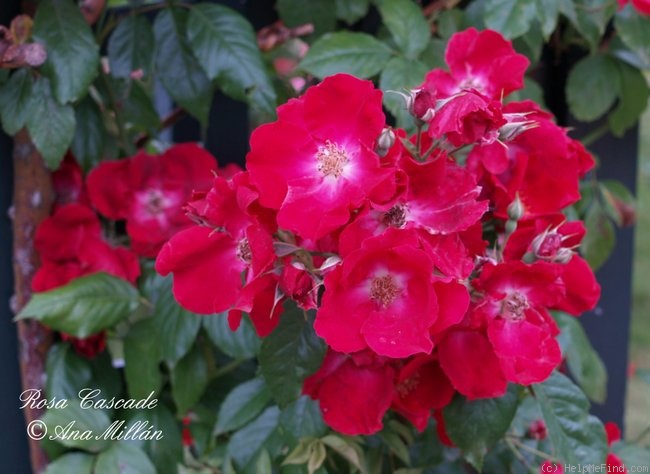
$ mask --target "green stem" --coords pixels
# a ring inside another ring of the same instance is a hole
[[[596,142],[610,131],[608,123],[605,123],[595,129],[581,139],[581,141],[585,147],[586,147]]]
[[[236,369],[241,364],[247,360],[245,359],[236,359],[218,369],[214,373],[213,378],[218,378],[222,376],[226,375]]]
[[[506,440],[511,443],[515,446],[532,454],[544,460],[548,460],[552,462],[559,462],[559,459],[556,458],[549,454],[527,445],[515,438],[510,437]]]
[[[116,124],[118,129],[118,134],[124,150],[127,156],[135,155],[135,148],[128,138],[124,121],[115,94],[106,74],[102,71],[99,71],[101,75],[109,96],[110,103],[115,115]]]
[[[508,447],[513,453],[517,459],[531,474],[535,474],[536,472],[530,464],[520,452],[516,448],[514,444],[511,439],[505,438],[505,442]]]

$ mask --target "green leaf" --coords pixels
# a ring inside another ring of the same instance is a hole
[[[539,20],[544,37],[548,41],[549,37],[554,31],[556,27],[562,4],[564,0],[537,0],[536,2],[537,12],[537,19]]]
[[[229,326],[227,314],[217,314],[202,317],[202,323],[203,327],[214,344],[223,352],[227,355],[235,359],[248,359],[254,357],[258,354],[261,344],[261,340],[257,335],[250,321],[247,317],[243,317],[239,327],[236,331],[232,331]]]
[[[291,435],[297,439],[308,437],[319,437],[324,435],[329,428],[324,424],[318,402],[303,394],[302,396],[287,406],[282,412],[280,419],[280,423]]]
[[[37,149],[42,155],[46,165],[52,170],[57,169],[74,137],[75,129],[75,117],[73,108],[68,105],[61,105],[53,98],[49,80],[42,76],[33,85],[33,104],[26,119],[26,125],[33,142]]]
[[[393,55],[391,49],[383,43],[368,34],[344,31],[335,33],[326,34],[314,43],[300,64],[302,69],[320,78],[340,72],[345,72],[361,78],[367,78],[373,76],[382,70]]]
[[[650,48],[647,46],[650,45],[650,17],[639,14],[632,5],[628,5],[618,12],[615,17],[615,22],[616,32],[622,40],[632,51],[638,55],[645,64],[650,64]]]
[[[313,327],[313,318],[306,322],[300,311],[293,305],[287,304],[278,326],[272,333],[263,340],[259,356],[260,369],[269,389],[277,403],[282,407],[297,399],[301,394],[303,380],[319,368],[325,355],[326,345],[315,333]]]
[[[24,127],[29,116],[35,105],[32,99],[33,78],[30,69],[24,68],[16,71],[12,74],[8,82],[0,87],[0,116],[4,130],[9,135],[15,135],[18,131]]]
[[[177,363],[173,369],[171,374],[172,394],[175,401],[178,413],[184,414],[198,402],[206,389],[208,382],[208,370],[207,363],[199,345],[194,345],[191,351]]]
[[[246,99],[255,107],[266,113],[273,114],[276,106],[276,95],[269,77],[265,69],[252,26],[245,18],[235,11],[220,5],[203,3],[191,8],[187,24],[188,37],[196,56],[210,79],[215,79],[226,94],[241,100]]]
[[[449,10],[444,10],[439,13],[437,20],[437,26],[436,33],[446,41],[455,33],[463,29],[465,20],[463,11],[458,9],[453,9]],[[444,47],[442,50],[443,58],[441,58],[443,65],[442,67],[446,68],[444,61]]]
[[[77,474],[93,474],[93,465],[95,460],[95,456],[80,452],[71,452],[60,457],[48,465],[44,473],[45,474],[70,474],[71,472]]]
[[[575,16],[565,13],[565,14],[572,22],[576,28],[588,42],[592,51],[596,51],[597,48],[608,24],[616,10],[616,3],[609,0],[573,0],[573,2],[565,1],[565,3],[574,3],[573,7],[564,6],[564,10],[568,13],[572,7],[575,11]]]
[[[193,55],[186,37],[186,31],[187,11],[169,7],[157,15],[154,24],[154,31],[156,47],[154,55],[155,67],[157,74],[166,90],[177,103],[195,117],[205,126],[207,122],[212,99],[212,86],[201,65]]]
[[[67,447],[80,449],[91,452],[98,452],[103,450],[111,443],[111,439],[106,439],[102,435],[109,427],[111,423],[110,419],[105,411],[91,408],[81,409],[79,398],[69,398],[66,408],[55,408],[48,410],[42,418],[43,423],[47,426],[47,436],[49,440],[55,441]]]
[[[321,441],[328,447],[340,455],[363,474],[368,473],[364,467],[365,464],[363,456],[363,452],[358,445],[354,443],[352,438],[345,438],[339,435],[330,434],[322,438]]]
[[[576,381],[590,399],[599,403],[604,403],[607,395],[607,374],[605,366],[599,355],[592,346],[581,324],[577,318],[565,313],[557,312],[555,318],[561,331],[559,339],[570,371]]]
[[[619,456],[628,469],[632,466],[650,466],[650,450],[646,447],[620,441],[615,443],[611,447],[611,451],[615,454]]]
[[[427,66],[419,61],[413,61],[399,56],[391,59],[382,72],[380,78],[380,87],[384,92],[383,101],[385,106],[396,119],[396,126],[402,128],[409,130],[413,130],[415,126],[414,120],[406,108],[405,99],[397,93],[388,91],[406,92],[408,90],[418,86],[424,82],[424,77],[428,70]]]
[[[107,48],[111,76],[118,78],[130,78],[132,71],[141,70],[145,76],[149,76],[152,69],[154,42],[153,30],[149,21],[144,15],[129,15],[122,19],[111,35]]]
[[[308,23],[314,25],[314,34],[319,36],[334,29],[336,25],[336,9],[335,0],[311,0],[307,1],[301,0],[277,0],[276,7],[280,17],[286,26],[291,28],[300,26]]]
[[[118,442],[112,444],[110,448],[99,455],[96,464],[94,474],[156,474],[156,469],[144,452],[134,445],[127,443]]]
[[[536,5],[535,0],[487,0],[485,5],[484,18],[486,27],[499,31],[505,37],[509,39],[515,38],[524,34],[529,30],[531,23],[536,16]]]
[[[51,328],[80,338],[84,338],[113,326],[131,314],[140,305],[140,300],[137,290],[127,281],[102,272],[79,278],[64,286],[45,292],[34,294],[28,304],[21,310],[16,319],[34,318]]]
[[[431,33],[430,28],[423,14],[420,6],[411,0],[375,0],[385,25],[390,32],[394,41],[400,50],[410,59],[415,59],[426,48],[431,37]]]
[[[88,171],[101,160],[104,146],[105,133],[105,129],[100,110],[96,103],[87,95],[75,108],[75,119],[76,125],[74,138],[71,146],[71,150],[77,160],[84,169]]]
[[[517,38],[512,42],[517,51],[525,55],[533,65],[539,62],[545,42],[545,40],[540,26],[537,21],[533,21],[530,26],[529,30],[523,35]]]
[[[554,448],[554,455],[564,463],[573,464],[588,464],[599,465],[604,462],[607,451],[607,443],[604,429],[602,423],[595,417],[589,414],[589,402],[583,393],[565,375],[555,372],[544,383],[532,385],[533,390],[541,409],[548,432],[548,437]]]
[[[128,425],[132,425],[136,421],[148,422],[151,430],[161,431],[163,437],[160,439],[151,439],[140,442],[140,447],[148,456],[155,466],[157,474],[177,474],[177,466],[183,459],[181,432],[175,419],[172,413],[165,405],[158,403],[155,408],[144,410],[133,410],[133,417],[129,419]]]
[[[161,358],[160,347],[158,340],[159,334],[157,321],[153,318],[147,318],[136,323],[132,326],[124,340],[125,376],[129,395],[133,398],[140,399],[146,398],[151,392],[158,393],[162,385],[162,377],[159,366]]]
[[[46,393],[48,398],[67,399],[78,397],[79,390],[88,387],[92,380],[92,371],[90,365],[87,360],[75,354],[71,345],[64,343],[59,343],[52,346],[48,353],[46,364]]]
[[[489,448],[502,438],[508,429],[516,413],[518,402],[517,386],[510,385],[506,394],[499,398],[474,400],[470,401],[461,396],[457,395],[443,411],[446,429],[450,439],[466,454],[466,459],[472,463],[477,470],[481,471],[483,458]]]
[[[396,433],[386,430],[384,430],[378,434],[381,439],[395,456],[408,466],[412,465],[411,464],[410,456],[408,448],[403,440]]]
[[[524,76],[524,89],[519,90],[509,94],[505,101],[507,103],[515,101],[531,100],[543,106],[544,106],[544,102],[543,91],[540,85],[533,79]]]
[[[566,88],[567,99],[572,113],[578,120],[585,121],[595,120],[610,109],[621,89],[619,74],[617,63],[613,58],[603,54],[595,54],[581,60],[570,70]]]
[[[47,51],[48,57],[44,67],[46,71],[51,69],[54,73],[52,77],[54,94],[60,103],[63,104],[77,100],[84,96],[89,86],[97,74],[99,63],[99,49],[94,39],[91,29],[84,19],[76,3],[69,0],[44,0],[39,3],[34,20],[33,36],[36,41],[44,44]],[[38,117],[40,121],[48,122],[44,117]]]
[[[175,300],[172,291],[172,280],[171,276],[164,278],[154,272],[145,286],[143,293],[154,305],[154,317],[159,327],[159,343],[161,356],[171,368],[184,356],[188,353],[196,340],[201,324],[201,317],[182,308]]]
[[[123,111],[126,124],[129,128],[149,133],[153,135],[157,134],[160,128],[160,119],[153,103],[152,99],[142,84],[136,81],[128,82],[130,86],[123,91],[122,102]]]
[[[580,250],[592,269],[596,270],[606,261],[613,250],[616,240],[615,230],[612,222],[602,208],[598,205],[593,205],[588,208],[584,221],[587,232],[581,244]]]
[[[266,387],[264,380],[260,378],[256,378],[239,385],[229,393],[220,408],[215,429],[215,434],[217,435],[240,428],[260,413],[271,399],[271,396]]]
[[[446,46],[446,42],[440,39],[434,38],[429,43],[428,47],[423,52],[420,57],[420,61],[426,65],[428,69],[441,68],[446,68],[447,66],[444,58]]]
[[[93,383],[85,387],[95,387],[100,389],[104,398],[120,397],[124,390],[121,371],[118,371],[112,364],[112,359],[107,350],[95,357],[90,362],[92,373],[92,377]]]
[[[349,25],[352,25],[364,17],[368,12],[370,4],[370,0],[336,0],[336,17],[344,21]]]
[[[230,440],[227,450],[232,459],[241,467],[243,467],[253,460],[276,429],[278,425],[280,412],[278,408],[274,406],[268,408],[254,421],[235,433]]]
[[[617,105],[607,118],[612,132],[615,136],[622,137],[626,130],[638,123],[639,117],[646,109],[650,92],[647,82],[642,72],[638,69],[619,61],[617,63],[620,74],[620,88],[619,101]],[[648,28],[650,28],[650,22],[648,22]]]

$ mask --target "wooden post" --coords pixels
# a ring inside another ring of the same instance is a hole
[[[31,281],[39,263],[34,246],[35,231],[39,223],[49,216],[54,199],[54,194],[50,172],[45,166],[41,156],[35,148],[26,130],[22,129],[15,137],[13,154],[14,168],[14,189],[13,204],[10,214],[13,219],[13,241],[14,295],[12,308],[16,313],[26,304],[31,296]],[[19,341],[19,360],[22,383],[22,389],[41,389],[44,394],[46,356],[52,341],[52,333],[39,323],[31,320],[22,320],[17,323]],[[45,470],[48,460],[38,441],[29,439],[31,465],[33,473],[40,473]],[[41,417],[44,411],[25,407],[24,414],[26,424]]]

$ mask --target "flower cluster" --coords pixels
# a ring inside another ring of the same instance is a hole
[[[174,273],[174,293],[180,304],[197,313],[227,312],[232,329],[237,327],[244,312],[249,314],[259,336],[268,335],[278,323],[284,301],[289,299],[305,310],[316,310],[314,330],[330,347],[320,370],[305,381],[304,392],[319,401],[325,421],[339,433],[368,434],[381,430],[383,415],[391,408],[423,430],[433,412],[445,406],[457,392],[470,399],[502,396],[510,382],[526,385],[545,380],[561,361],[557,326],[548,310],[561,310],[576,315],[594,307],[601,291],[587,263],[575,252],[586,230],[580,221],[569,221],[561,211],[579,199],[578,181],[593,165],[592,157],[532,101],[503,103],[504,96],[523,87],[523,74],[529,62],[496,32],[469,29],[452,37],[445,55],[449,70],[431,70],[420,87],[404,95],[418,129],[414,135],[388,127],[382,108],[382,93],[370,82],[343,74],[331,76],[279,108],[277,121],[256,128],[251,137],[246,170],[229,178],[216,176],[209,191],[194,193],[184,210],[196,224],[174,235],[157,256],[156,269],[163,275]]]
[[[164,242],[176,232],[193,224],[183,214],[180,204],[189,199],[194,189],[209,189],[212,174],[217,168],[216,160],[207,152],[195,144],[182,144],[171,147],[161,155],[150,155],[142,152],[133,157],[117,161],[105,161],[91,171],[85,180],[81,169],[71,154],[67,155],[60,168],[52,176],[55,193],[55,203],[53,215],[43,221],[36,231],[35,247],[42,262],[32,281],[32,289],[38,292],[50,290],[65,285],[76,278],[98,272],[105,272],[134,284],[141,273],[138,256],[155,256]],[[105,348],[105,333],[100,333],[84,339],[78,339],[62,333],[63,340],[70,340],[78,353],[91,358]],[[112,245],[120,238],[114,230],[105,238],[100,219],[95,210],[105,217],[117,221],[126,220],[126,230],[130,238],[130,248]]]

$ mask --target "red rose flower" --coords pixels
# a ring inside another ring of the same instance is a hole
[[[500,33],[490,30],[485,30],[480,32],[472,27],[462,32],[456,33],[449,40],[445,54],[445,59],[450,72],[439,69],[435,69],[427,74],[423,87],[432,91],[436,91],[439,97],[449,97],[461,91],[473,89],[490,98],[499,100],[514,91],[523,88],[523,79],[525,71],[529,64],[528,59],[523,55],[516,53],[510,41],[505,40]]]
[[[177,232],[188,227],[191,223],[184,215],[182,207],[194,190],[209,190],[217,165],[216,160],[206,151],[197,145],[188,143],[173,146],[159,156],[149,155],[142,151],[130,158],[124,160],[104,162],[88,174],[87,183],[91,201],[97,210],[106,217],[113,220],[126,220],[126,228],[131,241],[131,246],[137,254],[147,257],[155,257],[164,243]]]
[[[249,312],[254,326],[260,335],[266,335],[276,326],[281,307],[275,299],[277,276],[264,274],[273,264],[275,257],[271,235],[259,222],[256,214],[257,194],[248,185],[247,173],[239,173],[229,180],[219,177],[214,178],[214,183],[209,192],[196,194],[195,199],[186,206],[187,213],[196,224],[176,234],[163,246],[156,260],[156,270],[163,275],[174,273],[173,292],[178,302],[187,309],[200,314],[208,314],[233,310],[230,320],[232,327],[238,326],[242,311]]]
[[[498,397],[503,395],[507,388],[507,381],[494,350],[486,335],[479,331],[467,329],[451,329],[438,344],[438,352],[440,365],[455,389],[469,399]]]
[[[85,205],[90,205],[90,203],[83,179],[83,173],[81,168],[70,151],[65,156],[59,168],[52,173],[52,181],[55,194],[55,206],[61,206],[72,203],[79,203]]]
[[[37,292],[50,290],[62,286],[79,277],[102,271],[126,280],[134,284],[140,273],[139,263],[136,255],[125,248],[111,246],[102,239],[99,219],[91,209],[79,204],[68,204],[58,208],[52,216],[44,220],[36,231],[34,244],[42,263],[32,281],[32,289]],[[71,342],[77,352],[90,358],[103,351],[105,347],[105,336],[103,332],[83,339],[79,339],[62,333],[62,338]]]
[[[455,392],[451,384],[435,358],[428,355],[417,355],[400,369],[397,378],[395,395],[393,399],[392,408],[413,423],[419,431],[423,431],[427,426],[432,410],[441,409],[451,401]]]
[[[259,189],[261,205],[279,210],[277,218],[280,227],[294,231],[302,237],[314,240],[324,236],[347,222],[350,216],[350,208],[360,206],[378,185],[391,185],[387,179],[394,171],[381,168],[378,155],[373,151],[376,141],[385,125],[385,119],[382,109],[381,92],[369,81],[363,81],[348,75],[338,74],[309,89],[301,98],[292,100],[278,109],[278,121],[258,127],[250,138],[251,150],[246,159],[251,181]],[[386,193],[391,196],[392,190],[388,189]]]
[[[600,297],[601,289],[592,270],[584,259],[577,255],[574,249],[578,247],[585,234],[585,229],[583,223],[579,221],[566,222],[564,215],[556,214],[529,220],[519,221],[516,230],[509,238],[504,251],[504,259],[509,260],[516,260],[527,259],[527,261],[539,260],[557,263],[561,273],[560,277],[565,287],[565,296],[551,307],[577,316],[584,312],[594,308]]]
[[[467,168],[476,175],[479,184],[483,185],[485,195],[489,197],[494,206],[497,217],[506,218],[508,205],[518,196],[523,206],[524,217],[535,217],[540,215],[556,213],[580,199],[579,180],[594,164],[593,159],[579,143],[569,138],[564,130],[552,122],[550,115],[540,110],[534,102],[526,101],[517,103],[510,103],[504,107],[504,113],[517,113],[530,112],[526,118],[536,122],[538,126],[525,132],[508,142],[507,147],[497,143],[474,147],[468,157]]]
[[[75,278],[101,271],[124,279],[134,284],[140,273],[139,263],[135,255],[124,247],[113,247],[102,239],[99,219],[91,209],[78,204],[68,204],[57,209],[54,215],[44,220],[36,231],[34,244],[41,260],[41,266],[37,271],[32,282],[32,289],[37,292],[50,290],[68,283]]]
[[[390,406],[393,398],[395,371],[383,358],[378,357],[368,350],[348,355],[329,350],[321,367],[317,372],[305,380],[303,388],[304,393],[319,401],[321,411],[325,422],[336,431],[349,435],[369,435],[380,431],[383,427],[382,418]]]
[[[484,300],[480,301],[474,310],[475,317],[487,324],[487,334],[501,365],[503,372],[509,381],[525,385],[544,381],[561,362],[561,352],[555,337],[559,331],[545,308],[555,305],[564,295],[564,285],[559,277],[561,269],[557,265],[540,262],[529,265],[518,262],[508,262],[497,265],[489,264],[484,265],[480,277],[472,282],[475,289],[484,293]]]
[[[446,100],[429,123],[428,134],[434,138],[444,137],[449,143],[455,147],[477,143],[491,144],[499,138],[499,128],[506,123],[501,111],[501,103],[490,99],[473,90],[469,90],[455,95]]]
[[[363,242],[362,247],[346,256],[341,264],[325,276],[324,284],[325,290],[315,323],[315,331],[336,351],[350,353],[369,347],[378,354],[393,357],[404,357],[421,352],[430,353],[433,346],[428,331],[436,319],[438,310],[433,283],[433,262],[421,245],[415,233],[393,229],[389,229],[383,235],[367,239]]]

